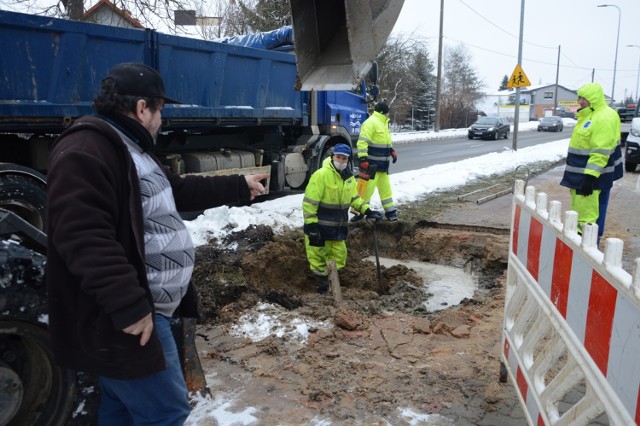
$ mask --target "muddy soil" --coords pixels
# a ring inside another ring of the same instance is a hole
[[[199,247],[194,277],[201,299],[203,316],[198,325],[197,344],[212,396],[234,395],[228,409],[235,412],[250,411],[258,424],[279,425],[318,424],[393,424],[520,425],[526,423],[511,384],[500,382],[501,331],[509,236],[508,229],[476,226],[441,228],[430,222],[430,217],[443,209],[455,208],[455,194],[473,191],[473,186],[435,195],[402,209],[404,219],[396,223],[382,222],[376,226],[379,256],[459,267],[478,278],[478,289],[472,298],[437,312],[427,312],[422,278],[405,266],[381,267],[383,290],[379,286],[375,264],[362,259],[374,254],[371,229],[367,223],[354,224],[347,243],[349,251],[348,266],[339,273],[343,302],[338,305],[331,294],[317,294],[317,285],[309,271],[300,229],[276,236],[268,226],[252,227],[226,241]],[[311,326],[305,343],[274,333],[258,342],[232,332],[243,315],[277,315],[284,322],[304,318],[318,326]],[[514,176],[497,177],[512,185]],[[554,165],[542,165],[538,173]]]

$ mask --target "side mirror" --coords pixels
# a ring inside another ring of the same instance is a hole
[[[377,85],[378,75],[378,66],[377,62],[373,62],[371,68],[369,72],[369,79],[372,85],[376,86]]]
[[[379,87],[376,85],[374,85],[370,87],[369,92],[370,97],[374,100],[378,97],[379,93]]]

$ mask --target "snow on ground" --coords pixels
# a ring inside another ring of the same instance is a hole
[[[492,174],[513,170],[518,166],[541,161],[557,161],[565,157],[568,145],[568,138],[557,141],[517,150],[506,149],[502,152],[488,154],[456,162],[454,168],[450,163],[431,166],[423,169],[394,174],[390,176],[396,204],[401,206],[434,192],[449,189]],[[276,233],[287,228],[301,227],[303,223],[301,208],[303,193],[242,207],[220,207],[208,210],[187,225],[196,246],[206,244],[211,237],[222,239],[231,232],[241,231],[252,225],[264,224],[270,226]],[[243,334],[255,341],[271,335],[289,339],[304,344],[310,327],[323,328],[330,324],[315,324],[303,318],[298,321],[283,323],[279,320],[277,306],[261,304],[251,313],[242,318],[234,327],[232,333]],[[194,396],[195,407],[185,424],[189,426],[212,424],[223,426],[258,424],[258,419],[252,415],[258,409],[248,408],[241,412],[235,412],[230,409],[234,406],[234,395],[217,395],[213,397]],[[444,130],[440,132],[410,132],[393,134],[392,139],[397,144],[466,136],[467,128]],[[443,421],[405,408],[403,414],[411,424],[427,424],[431,421]],[[537,121],[519,125],[519,131],[537,130]],[[373,209],[382,209],[377,192],[371,202]],[[318,419],[313,422],[314,426],[329,425],[326,420]],[[575,125],[575,120],[564,118],[566,127]]]
[[[556,161],[566,156],[568,141],[564,139],[558,141],[513,151],[509,149],[499,153],[493,153],[457,162],[453,168],[450,163],[436,165],[422,169],[394,174],[390,176],[395,201],[398,206],[414,201],[432,192],[446,190],[492,174],[513,170],[518,166],[540,161]],[[230,233],[244,230],[251,225],[265,224],[271,227],[276,233],[288,228],[301,227],[303,223],[301,207],[304,194],[297,194],[243,207],[230,207],[224,206],[209,210],[187,224],[196,246],[206,244],[210,238],[214,237],[220,240]],[[434,140],[443,138],[467,136],[467,128],[444,130],[440,132],[410,132],[393,134],[392,138],[395,144]],[[520,131],[534,130],[537,128],[537,121],[520,124]],[[371,201],[372,208],[381,210],[380,200],[376,192]],[[575,124],[575,120],[564,119],[567,126]]]

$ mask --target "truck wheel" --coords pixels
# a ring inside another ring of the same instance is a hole
[[[46,212],[46,178],[38,172],[27,168],[10,164],[0,164],[0,207],[13,212],[37,228],[44,231],[47,225]]]
[[[636,163],[626,162],[624,163],[625,171],[628,172],[635,172],[637,164]]]
[[[0,269],[3,273],[0,297],[0,425],[67,425],[94,424],[98,394],[95,379],[58,366],[54,361],[47,324],[47,306],[45,282],[45,256],[15,242],[2,239],[0,243]]]
[[[21,425],[64,425],[71,414],[74,398],[75,388],[75,373],[57,366],[54,362],[50,348],[48,332],[46,328],[24,321],[0,321],[0,383],[3,389],[10,391],[0,398],[0,424]]]

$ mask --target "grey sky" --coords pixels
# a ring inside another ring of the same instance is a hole
[[[619,45],[615,89],[617,101],[622,100],[625,94],[635,96],[640,58],[640,47],[625,47],[634,44],[640,46],[640,0],[525,0],[524,36],[522,67],[533,85],[555,83],[558,45],[561,45],[559,84],[572,89],[591,81],[594,68],[594,80],[602,85],[606,94],[611,95],[618,23],[618,10],[614,7],[596,7],[600,4],[615,4],[621,9]],[[459,43],[465,45],[472,58],[472,65],[476,68],[488,91],[496,91],[504,75],[510,75],[517,64],[521,0],[444,0],[444,50]],[[437,59],[440,0],[405,0],[403,9],[393,33],[415,34],[427,40],[434,63]]]

